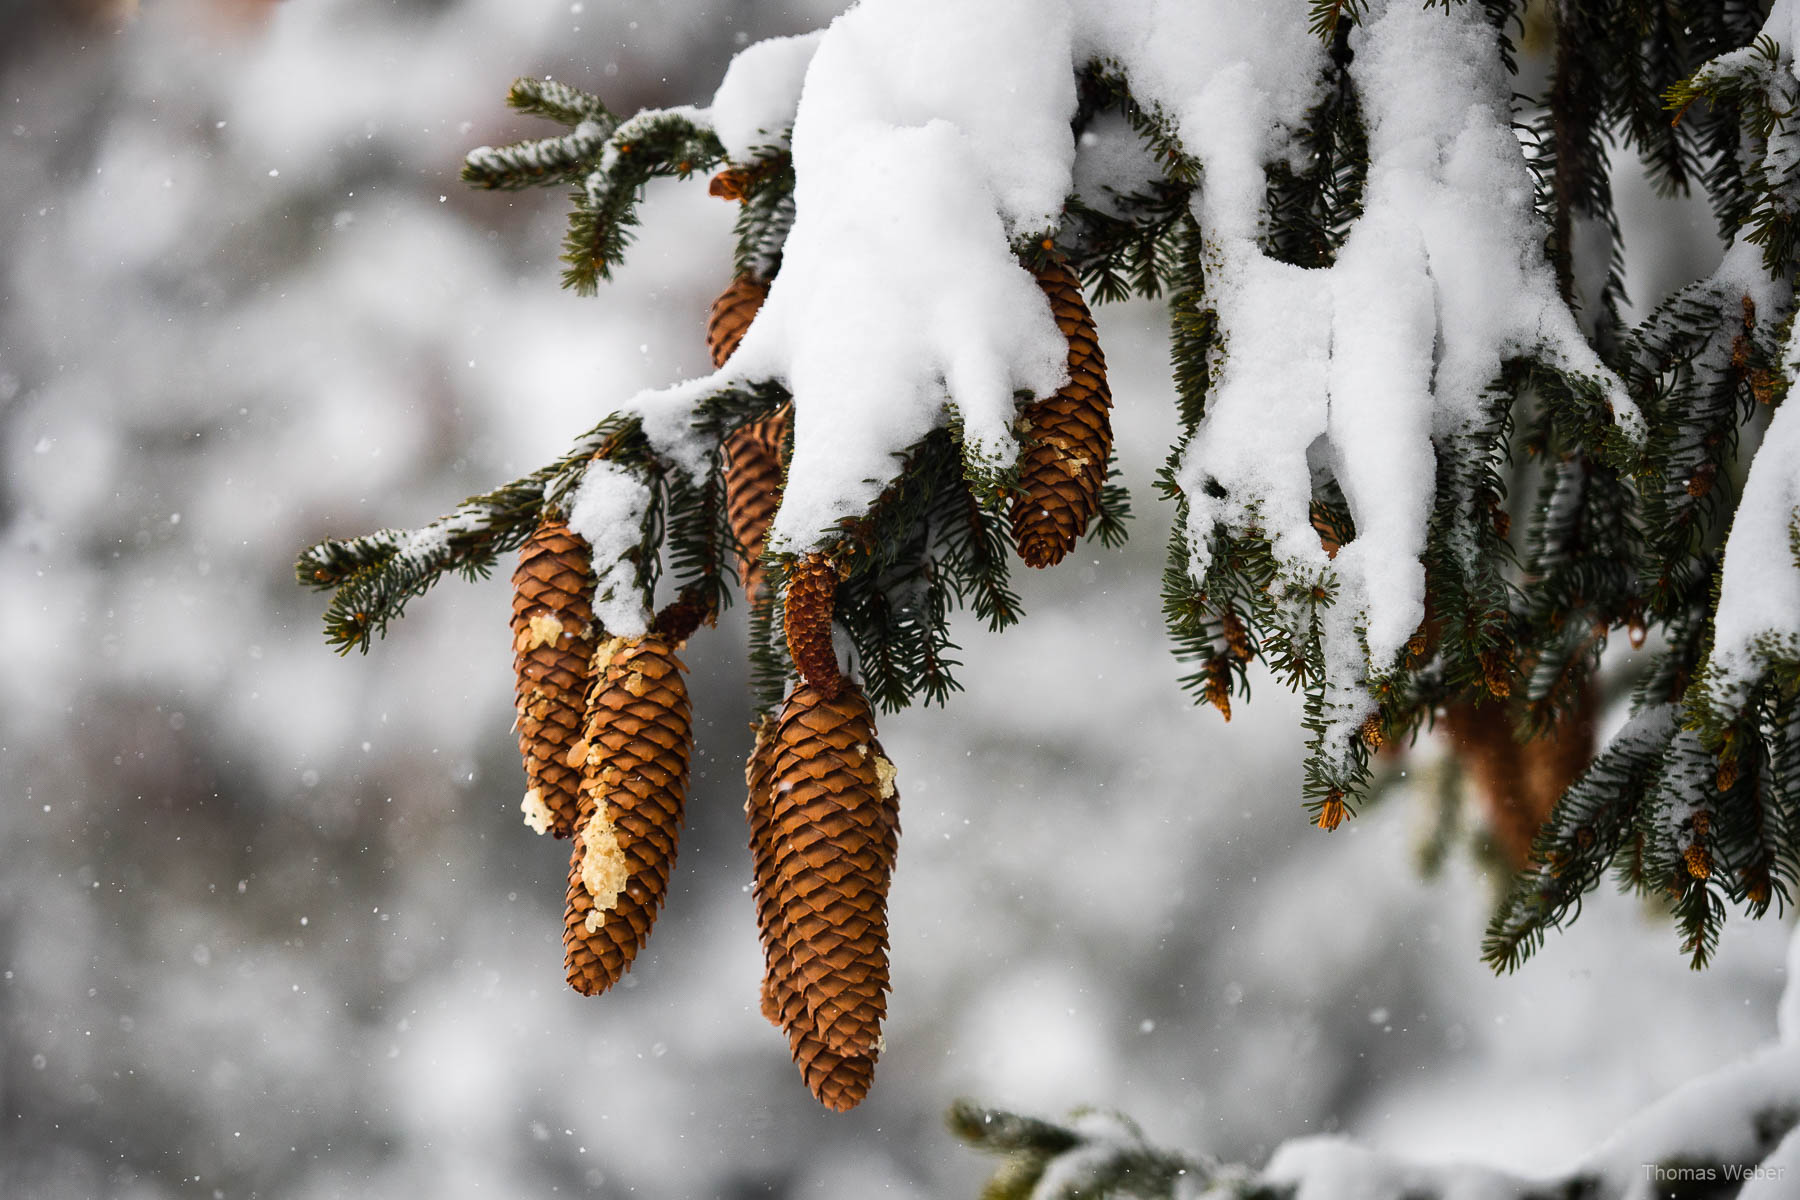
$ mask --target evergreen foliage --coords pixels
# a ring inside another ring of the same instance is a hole
[[[1080,1109],[1060,1122],[957,1101],[946,1115],[951,1132],[969,1147],[1002,1160],[980,1194],[980,1200],[1176,1200],[1202,1196],[1219,1200],[1291,1200],[1304,1196],[1377,1196],[1408,1200],[1445,1200],[1476,1195],[1507,1200],[1592,1200],[1601,1196],[1647,1195],[1727,1199],[1762,1181],[1785,1179],[1788,1144],[1800,1115],[1790,1080],[1768,1088],[1766,1081],[1793,1062],[1793,1047],[1774,1048],[1694,1082],[1615,1135],[1614,1141],[1561,1175],[1532,1179],[1477,1165],[1413,1163],[1329,1136],[1288,1143],[1262,1172],[1154,1146],[1129,1116]]]
[[[1518,347],[1480,397],[1476,417],[1432,432],[1437,470],[1424,546],[1426,618],[1393,662],[1374,662],[1362,627],[1363,692],[1348,697],[1325,630],[1343,591],[1335,568],[1295,568],[1258,515],[1195,529],[1197,504],[1225,496],[1216,480],[1186,491],[1177,476],[1233,348],[1220,333],[1215,248],[1198,216],[1205,172],[1170,114],[1138,100],[1120,63],[1098,60],[1076,74],[1075,137],[1104,116],[1123,118],[1158,171],[1148,183],[1069,198],[1058,227],[1017,239],[1020,263],[1065,259],[1099,301],[1166,297],[1182,435],[1157,483],[1176,508],[1163,603],[1185,688],[1228,718],[1258,661],[1305,698],[1307,805],[1321,828],[1336,828],[1368,794],[1374,752],[1427,730],[1446,705],[1474,705],[1526,741],[1586,713],[1612,634],[1658,641],[1628,724],[1567,792],[1494,920],[1485,954],[1498,969],[1515,968],[1613,867],[1623,885],[1667,901],[1695,966],[1706,962],[1729,903],[1755,914],[1786,903],[1800,870],[1800,645],[1765,639],[1756,673],[1728,677],[1708,663],[1724,548],[1749,451],[1794,366],[1783,359],[1800,226],[1800,95],[1791,48],[1762,33],[1762,5],[1738,0],[1556,5],[1549,16],[1509,0],[1486,0],[1496,55],[1513,70],[1513,32],[1548,21],[1555,47],[1545,96],[1514,98],[1560,296],[1646,419],[1641,442],[1615,410],[1609,383],[1541,348]],[[482,574],[546,515],[562,514],[588,460],[601,456],[639,473],[656,496],[634,555],[647,607],[666,562],[675,592],[710,615],[729,601],[732,539],[723,517],[720,440],[789,399],[777,383],[720,390],[700,404],[689,441],[708,465],[698,476],[659,457],[632,418],[609,418],[557,463],[465,505],[427,529],[324,543],[301,556],[301,582],[336,592],[325,621],[333,645],[361,649],[445,570]],[[996,631],[1018,621],[1003,511],[1018,482],[971,451],[953,418],[908,449],[896,477],[866,513],[820,535],[841,576],[835,608],[871,700],[890,710],[945,699],[958,687],[949,616],[965,605]],[[740,203],[735,270],[766,282],[781,270],[797,179],[785,132],[734,162],[700,110],[657,110],[618,120],[597,99],[567,85],[520,79],[508,102],[569,128],[562,136],[470,153],[464,177],[477,188],[572,187],[564,286],[591,293],[626,253],[646,181],[723,168],[712,191]],[[1368,106],[1351,70],[1366,3],[1313,0],[1311,25],[1329,48],[1319,93],[1286,160],[1267,165],[1260,253],[1297,270],[1331,267],[1364,209],[1370,164]],[[1727,239],[1756,248],[1754,271],[1736,249],[1716,276],[1676,293],[1636,330],[1625,323],[1621,233],[1609,176],[1614,143],[1638,153],[1660,188],[1704,188]],[[781,581],[792,560],[773,553],[751,620],[753,687],[765,711],[780,703],[792,671],[780,633]],[[1313,466],[1312,525],[1331,556],[1358,538],[1351,505],[1329,462]],[[1111,546],[1124,538],[1125,492],[1109,483],[1089,536]],[[1044,1161],[1061,1152],[1030,1131],[984,1145]]]

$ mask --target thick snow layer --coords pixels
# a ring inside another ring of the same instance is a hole
[[[1763,671],[1770,651],[1791,655],[1800,652],[1800,566],[1797,562],[1794,529],[1800,518],[1800,407],[1789,401],[1777,409],[1752,463],[1725,548],[1712,654],[1707,667],[1709,678],[1726,688],[1752,680]],[[1800,348],[1791,341],[1787,357],[1792,360]]]
[[[743,162],[754,158],[759,149],[783,145],[798,106],[806,73],[823,31],[798,36],[768,39],[754,44],[734,56],[708,110],[714,130],[730,159]]]
[[[1242,207],[1251,197],[1202,199],[1200,215],[1217,262],[1210,288],[1226,344],[1210,408],[1177,474],[1189,500],[1194,574],[1205,573],[1213,529],[1266,535],[1293,577],[1316,573],[1324,559],[1307,519],[1312,482],[1305,463],[1320,436],[1359,533],[1331,565],[1342,590],[1323,628],[1332,702],[1345,733],[1373,706],[1360,692],[1365,637],[1368,669],[1388,670],[1424,617],[1423,550],[1435,479],[1434,439],[1455,435],[1479,418],[1481,396],[1509,355],[1534,354],[1602,385],[1622,426],[1637,433],[1642,421],[1619,382],[1594,356],[1556,290],[1533,209],[1531,183],[1507,107],[1508,83],[1495,53],[1494,32],[1476,11],[1454,6],[1447,12],[1377,4],[1355,35],[1352,71],[1364,100],[1370,159],[1364,209],[1334,266],[1322,272],[1283,267],[1262,256]],[[1209,193],[1217,173],[1211,155],[1227,154],[1229,179],[1243,167],[1241,149],[1200,146]]]
[[[1794,1194],[1794,1177],[1800,1173],[1800,1131],[1790,1131],[1773,1153],[1764,1158],[1764,1118],[1790,1112],[1800,1097],[1795,1081],[1800,1078],[1800,984],[1800,935],[1790,940],[1788,983],[1779,1009],[1780,1042],[1687,1083],[1636,1115],[1563,1174],[1564,1179],[1587,1177],[1600,1181],[1601,1194],[1625,1200],[1651,1200],[1668,1194],[1666,1182],[1658,1187],[1657,1168],[1707,1170],[1746,1181],[1742,1196],[1769,1200]],[[1290,1140],[1278,1149],[1258,1183],[1294,1186],[1296,1200],[1378,1200],[1414,1192],[1450,1200],[1514,1200],[1545,1193],[1553,1184],[1475,1164],[1421,1164],[1331,1136]]]
[[[1313,1137],[1286,1142],[1278,1149],[1259,1183],[1294,1186],[1294,1200],[1384,1200],[1410,1194],[1428,1195],[1446,1200],[1518,1200],[1526,1188],[1525,1180],[1496,1170],[1472,1165],[1438,1166],[1411,1163],[1336,1137]]]
[[[572,498],[568,518],[570,530],[590,543],[597,582],[593,611],[602,628],[611,636],[638,637],[646,632],[649,617],[638,581],[638,565],[629,557],[640,545],[643,523],[651,498],[648,488],[633,472],[603,459],[590,462]]]
[[[1764,673],[1772,656],[1800,656],[1800,418],[1790,401],[1776,411],[1752,462],[1725,548],[1711,654],[1704,670],[1713,703],[1728,713],[1742,700],[1741,689]],[[1729,295],[1744,294],[1763,315],[1777,312],[1788,297],[1788,284],[1771,280],[1762,265],[1760,248],[1742,239],[1728,251],[1711,279]],[[1793,55],[1800,42],[1800,3],[1777,0],[1762,31],[1781,45],[1790,72],[1800,78],[1800,62]],[[1763,168],[1779,175],[1791,171],[1797,145],[1791,132],[1771,138]],[[1800,329],[1791,333],[1782,355],[1782,372],[1791,381],[1800,370]],[[1717,58],[1703,71],[1718,74],[1746,68],[1745,50]]]
[[[1760,1051],[1744,1061],[1693,1081],[1647,1108],[1598,1149],[1584,1165],[1594,1173],[1629,1183],[1623,1200],[1651,1200],[1664,1193],[1647,1176],[1644,1165],[1681,1160],[1749,1167],[1759,1162],[1759,1116],[1793,1110],[1796,1100],[1796,1080],[1800,1080],[1800,1048],[1785,1044]]]
[[[1161,115],[1204,171],[1193,205],[1207,243],[1208,295],[1221,335],[1213,396],[1176,476],[1188,498],[1194,576],[1204,576],[1214,531],[1267,536],[1293,584],[1334,583],[1337,598],[1322,622],[1335,747],[1372,708],[1366,677],[1390,669],[1424,618],[1423,548],[1435,481],[1434,443],[1469,428],[1505,358],[1528,354],[1597,383],[1626,432],[1641,433],[1639,413],[1592,351],[1554,285],[1492,28],[1477,9],[1375,3],[1355,33],[1353,70],[1370,136],[1365,208],[1334,267],[1312,271],[1270,260],[1258,245],[1270,164],[1297,161],[1295,131],[1320,97],[1324,52],[1300,0],[1249,6],[1221,1],[996,0],[986,5],[866,0],[815,38],[751,48],[732,66],[711,115],[736,153],[792,119],[796,214],[780,271],[759,316],[725,370],[634,401],[655,444],[692,470],[701,464],[681,417],[708,390],[734,382],[777,378],[795,395],[795,449],[771,544],[790,551],[815,544],[871,503],[896,474],[905,450],[931,429],[957,420],[973,458],[998,467],[1012,463],[1018,395],[1044,396],[1063,381],[1065,347],[1011,242],[1054,225],[1066,196],[1142,187],[1143,160],[1117,152],[1118,129],[1101,126],[1080,162],[1070,130],[1076,70],[1097,59],[1118,65],[1147,110]],[[1348,499],[1359,536],[1328,562],[1309,523],[1314,463],[1330,468]]]
[[[1072,191],[1088,207],[1112,216],[1123,216],[1127,210],[1120,200],[1135,195],[1148,195],[1164,177],[1161,168],[1144,140],[1123,116],[1108,112],[1096,117],[1081,133],[1073,168]]]

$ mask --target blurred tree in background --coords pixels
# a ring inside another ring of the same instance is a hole
[[[815,1111],[759,1017],[738,766],[748,748],[745,664],[717,651],[694,662],[700,744],[681,871],[658,938],[619,991],[594,1006],[560,988],[557,907],[566,861],[518,832],[502,586],[421,602],[376,655],[342,664],[319,651],[314,604],[291,589],[290,548],[351,529],[425,522],[445,504],[551,460],[615,398],[705,370],[705,308],[730,277],[733,213],[698,189],[652,184],[633,255],[597,300],[555,289],[563,206],[555,195],[471,196],[455,180],[465,149],[539,133],[498,104],[501,83],[521,73],[583,81],[620,111],[704,99],[742,44],[823,25],[838,6],[467,3],[158,6],[138,16],[8,6],[0,65],[9,110],[0,191],[0,522],[3,829],[0,1190],[9,1195],[411,1194],[972,1195],[985,1168],[944,1136],[936,1114],[959,1092],[1038,1112],[1100,1102],[1140,1114],[1155,1141],[1258,1164],[1286,1137],[1326,1128],[1435,1157],[1474,1155],[1522,1171],[1556,1169],[1650,1098],[1763,1040],[1780,977],[1781,930],[1731,925],[1710,973],[1689,979],[1660,921],[1608,896],[1521,974],[1496,983],[1474,959],[1490,898],[1465,855],[1426,880],[1399,866],[1463,788],[1454,761],[1428,742],[1392,761],[1385,801],[1333,839],[1310,838],[1288,802],[1301,786],[1300,710],[1270,684],[1224,736],[1183,704],[1158,612],[1166,509],[1144,485],[1178,433],[1161,308],[1138,300],[1099,312],[1113,373],[1120,466],[1138,493],[1130,547],[1079,550],[1056,576],[1018,582],[1029,622],[1002,641],[958,624],[969,696],[883,729],[890,754],[907,764],[907,841],[893,901],[895,999],[881,1089],[848,1119]],[[1645,298],[1711,269],[1711,218],[1623,176],[1614,191]],[[1109,814],[1103,843],[1086,835],[1097,805]]]

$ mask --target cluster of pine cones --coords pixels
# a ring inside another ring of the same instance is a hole
[[[778,712],[760,720],[745,778],[755,906],[765,957],[761,1011],[788,1036],[792,1056],[813,1096],[837,1112],[855,1107],[871,1087],[889,986],[886,903],[899,829],[895,768],[880,748],[869,702],[841,668],[831,639],[837,568],[827,553],[793,561],[783,574],[784,634],[799,678]],[[671,604],[641,638],[607,637],[591,609],[595,581],[587,544],[559,520],[546,520],[524,546],[514,581],[513,617],[519,743],[529,786],[522,805],[529,826],[573,841],[566,897],[564,940],[567,981],[581,994],[599,994],[620,980],[649,936],[676,853],[692,750],[690,710],[678,651],[706,614]],[[1109,393],[1093,323],[1072,271],[1055,264],[1037,273],[1069,346],[1069,383],[1058,394],[1024,409],[1020,485],[1010,516],[1016,546],[1026,564],[1046,567],[1068,554],[1096,512],[1110,454]],[[724,445],[728,514],[739,545],[745,592],[754,599],[764,586],[762,552],[781,492],[792,412],[787,408],[734,430]],[[715,365],[729,358],[767,293],[767,283],[744,275],[733,282],[713,306],[707,334]]]

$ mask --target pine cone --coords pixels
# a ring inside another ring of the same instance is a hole
[[[781,1004],[784,1023],[803,1071],[835,1076],[836,1068],[821,1068],[814,1053],[812,1068],[800,1058],[812,1035],[833,1055],[872,1060],[878,1055],[888,987],[886,899],[900,831],[893,767],[880,750],[867,701],[853,686],[834,699],[803,683],[789,697],[775,726],[769,828],[774,864],[767,886],[774,892],[766,935],[786,950],[786,958],[771,952],[770,972],[778,1002],[784,990],[803,1003],[805,1020],[791,1001]]]
[[[1465,701],[1447,705],[1442,723],[1462,764],[1472,778],[1492,836],[1512,869],[1521,870],[1529,863],[1534,839],[1566,790],[1591,762],[1598,700],[1591,683],[1583,689],[1578,706],[1542,735],[1520,744],[1513,735],[1513,714],[1506,705],[1490,702],[1479,707]]]
[[[845,686],[832,637],[835,592],[838,579],[836,567],[825,553],[814,553],[796,561],[787,574],[784,601],[784,631],[790,657],[803,679],[830,700],[839,696]]]
[[[785,405],[770,416],[747,423],[732,432],[724,441],[726,502],[731,529],[742,550],[741,571],[747,601],[754,604],[764,583],[760,560],[782,495],[783,463],[791,406]]]
[[[653,633],[638,640],[615,638],[598,647],[594,661],[595,682],[588,706],[585,741],[571,750],[571,757],[583,763],[580,809],[568,885],[564,940],[568,981],[579,992],[593,996],[612,986],[628,969],[647,938],[666,889],[682,820],[691,748],[690,712],[681,665],[669,643]]]
[[[792,994],[784,983],[790,972],[777,899],[780,893],[776,876],[772,825],[775,748],[773,719],[766,717],[755,726],[755,742],[746,770],[747,797],[745,811],[749,826],[753,874],[753,890],[759,934],[764,950],[766,966],[761,993],[761,1011],[767,1020],[784,1029],[783,1008]]]
[[[810,1031],[803,1030],[790,1034],[791,1054],[809,1091],[825,1106],[837,1112],[847,1112],[862,1101],[872,1086],[875,1061],[873,1056],[838,1054],[830,1050],[818,1036]]]
[[[1095,327],[1076,276],[1065,264],[1053,263],[1037,271],[1038,283],[1050,300],[1053,315],[1068,344],[1069,382],[1050,398],[1027,405],[1022,418],[1025,440],[1020,459],[1020,494],[1010,512],[1014,543],[1027,566],[1045,568],[1060,561],[1075,545],[1098,509],[1101,489],[1106,480],[1112,441],[1109,413],[1111,398]]]
[[[748,423],[729,434],[724,442],[727,509],[732,531],[744,553],[740,574],[745,583],[746,597],[753,604],[763,582],[759,561],[782,491],[784,449],[791,409],[786,407],[769,417]],[[707,332],[708,343],[715,367],[722,367],[734,351],[767,295],[768,285],[748,275],[738,275],[715,302],[710,313]]]
[[[747,274],[737,276],[714,302],[709,313],[707,339],[715,368],[722,366],[735,350],[767,295],[768,285]]]
[[[540,833],[550,830],[558,838],[570,837],[577,821],[580,771],[566,762],[569,749],[581,739],[595,633],[590,604],[595,585],[588,544],[558,519],[542,523],[523,547],[515,575],[511,624],[515,654],[517,729],[528,789],[522,804],[527,824]]]
[[[808,1089],[826,1106],[836,1111],[847,1111],[862,1100],[872,1083],[875,1058],[873,1054],[842,1055],[829,1048],[802,996],[791,984],[796,975],[793,957],[788,948],[782,885],[777,869],[773,828],[777,748],[776,722],[767,719],[757,726],[755,747],[745,773],[750,795],[746,805],[754,870],[757,917],[767,963],[760,996],[764,1017],[788,1033],[791,1053]]]

